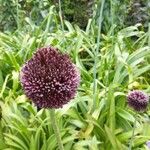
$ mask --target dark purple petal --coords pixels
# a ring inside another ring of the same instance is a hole
[[[72,99],[73,99],[76,93],[78,85],[79,85],[80,75],[78,70],[74,64],[71,61],[68,55],[64,54],[62,54],[56,49],[52,47],[49,47],[45,48],[41,48],[37,50],[37,51],[31,59],[22,67],[20,75],[20,79],[24,90],[26,95],[39,107],[42,108],[59,108],[70,101]]]
[[[135,90],[130,92],[129,93],[127,97],[128,102],[129,106],[136,110],[137,111],[144,111],[148,105],[149,100],[149,96],[145,93],[139,90]]]

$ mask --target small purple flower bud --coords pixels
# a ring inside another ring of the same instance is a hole
[[[64,54],[62,54],[56,49],[52,47],[49,47],[45,48],[41,48],[37,50],[37,51],[32,58],[28,61],[26,63],[22,68],[20,74],[20,78],[24,91],[28,98],[29,98],[34,102],[37,107],[42,108],[60,108],[65,104],[69,102],[75,96],[80,79],[80,75],[78,70],[74,64],[71,61],[68,55]]]
[[[127,98],[129,106],[133,108],[134,110],[139,111],[144,111],[148,105],[149,100],[149,96],[145,93],[139,90],[135,90],[130,92],[129,91]]]

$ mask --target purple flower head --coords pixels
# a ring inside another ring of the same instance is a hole
[[[136,90],[129,92],[127,98],[129,106],[136,110],[137,111],[144,111],[148,105],[149,100],[149,96],[145,93],[139,90]]]
[[[56,49],[52,47],[49,47],[45,48],[41,48],[37,50],[37,51],[32,58],[28,61],[26,63],[22,68],[20,74],[20,78],[24,91],[28,98],[30,98],[35,104],[37,106],[40,108],[60,108],[65,104],[69,102],[75,96],[80,79],[80,75],[78,70],[74,64],[71,61],[68,55],[64,54],[62,54]]]

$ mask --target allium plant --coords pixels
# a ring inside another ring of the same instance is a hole
[[[53,108],[59,108],[63,107],[63,105],[68,103],[71,99],[73,99],[76,93],[78,85],[79,85],[80,75],[78,70],[74,64],[71,61],[68,55],[60,53],[56,48],[51,47],[47,47],[45,48],[41,48],[37,50],[37,51],[30,60],[26,62],[26,63],[22,68],[20,74],[20,79],[25,93],[29,99],[31,99],[38,108],[51,108],[50,113],[52,125],[57,139],[58,145],[60,150],[64,150],[60,134],[59,129],[56,122],[55,115]]]
[[[127,96],[128,105],[133,108],[136,112],[135,117],[135,121],[133,125],[134,125],[133,128],[132,135],[129,145],[129,150],[133,149],[132,148],[132,144],[134,136],[134,133],[136,125],[137,116],[137,112],[140,112],[146,110],[147,107],[149,102],[149,96],[145,93],[143,91],[137,90],[132,90],[134,91],[130,91]]]
[[[145,93],[143,91],[137,90],[136,90],[129,92],[129,93],[127,97],[128,102],[129,106],[133,108],[134,110],[139,111],[143,111],[147,108],[149,100],[149,96]]]
[[[68,55],[64,54],[62,54],[56,49],[52,47],[48,47],[46,48],[41,48],[37,50],[37,51],[31,59],[22,67],[20,75],[21,82],[25,93],[29,99],[31,99],[35,104],[37,106],[41,108],[60,108],[65,104],[69,102],[70,100],[74,98],[77,88],[79,84],[79,78],[80,80],[79,72],[76,67],[71,61]]]

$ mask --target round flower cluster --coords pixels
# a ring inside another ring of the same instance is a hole
[[[143,111],[147,108],[149,100],[149,96],[145,93],[139,90],[135,90],[130,92],[129,91],[127,98],[129,106],[133,108],[134,110],[139,111]]]
[[[22,68],[20,74],[20,78],[24,91],[28,98],[30,98],[35,104],[37,106],[40,108],[60,108],[65,104],[69,102],[75,96],[80,79],[80,75],[78,70],[74,64],[71,61],[68,55],[60,53],[56,48],[51,47],[47,47],[45,48],[41,48],[37,50],[37,51],[32,58],[28,61],[26,63]]]

